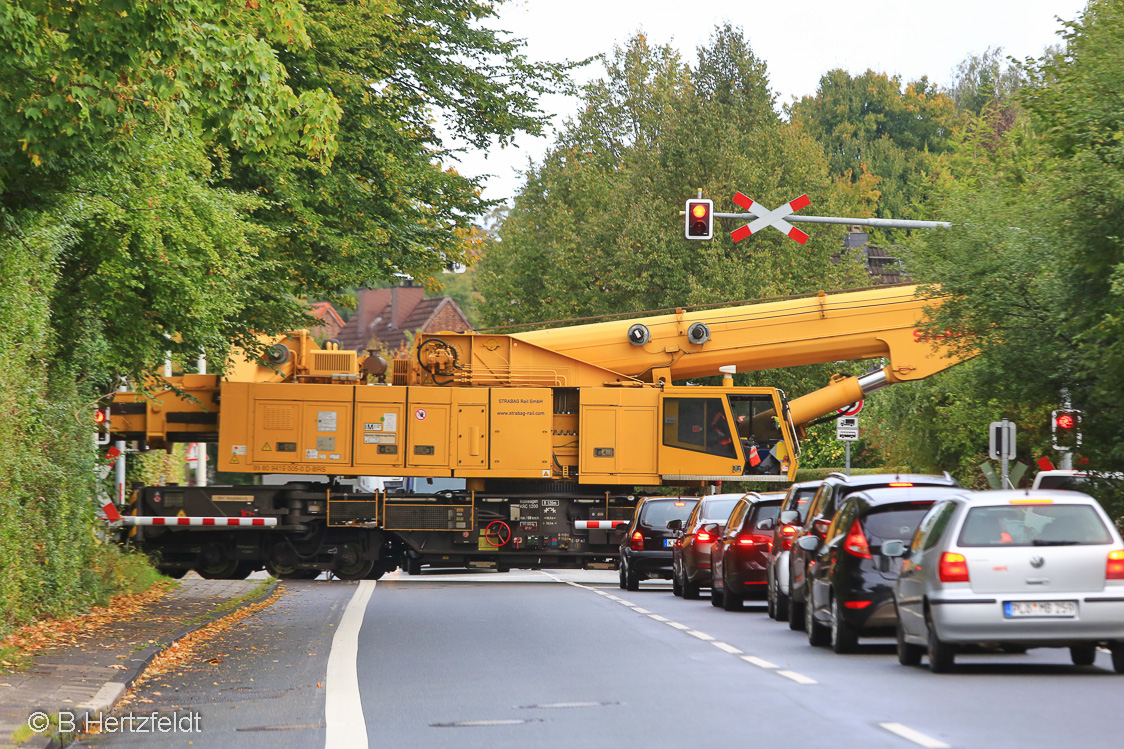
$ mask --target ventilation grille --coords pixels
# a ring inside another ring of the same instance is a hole
[[[288,406],[266,406],[264,413],[264,422],[263,427],[267,430],[286,431],[294,429],[295,423],[295,408]]]
[[[329,376],[333,374],[355,374],[357,370],[356,351],[314,351],[312,356],[309,374],[313,376]]]
[[[395,505],[386,505],[384,527],[388,530],[438,530],[461,531],[470,530],[471,508],[467,506]]]
[[[410,359],[394,359],[391,361],[392,367],[392,385],[408,385],[408,375],[410,364]]]
[[[344,525],[351,525],[378,522],[378,500],[341,500],[329,498],[328,503],[328,522],[329,526]]]

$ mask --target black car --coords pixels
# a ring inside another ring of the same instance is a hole
[[[741,610],[745,598],[765,598],[766,580],[766,561],[773,542],[773,533],[784,497],[783,493],[758,494],[751,492],[737,502],[727,522],[725,530],[711,547],[711,565],[712,575],[711,604],[731,611]]]
[[[744,495],[739,493],[709,495],[702,497],[686,521],[673,522],[670,526],[671,530],[681,532],[673,548],[673,593],[688,599],[699,599],[700,587],[711,587],[711,546],[724,530],[726,522],[735,505]]]
[[[788,618],[789,585],[789,557],[793,540],[802,528],[810,506],[818,489],[823,484],[822,479],[792,484],[781,506],[766,564],[766,570],[768,613],[770,617],[782,622]]]
[[[843,502],[830,525],[823,542],[810,534],[797,543],[813,556],[805,587],[805,627],[810,645],[831,645],[836,653],[853,652],[861,635],[890,636],[896,632],[897,618],[893,588],[900,571],[900,555],[882,555],[883,544],[892,541],[909,542],[921,521],[934,503],[951,495],[948,487],[913,486],[875,489],[850,494]]]
[[[688,517],[698,503],[699,497],[668,496],[664,497],[643,497],[638,504],[632,519],[626,529],[621,543],[619,568],[621,589],[637,591],[641,580],[651,578],[671,579],[673,547],[678,533],[668,529],[668,523],[677,520],[681,522]]]
[[[808,563],[818,545],[813,545],[811,550],[800,545],[801,538],[813,535],[819,543],[823,541],[837,510],[847,496],[855,492],[878,488],[924,486],[960,487],[958,483],[946,472],[943,476],[906,474],[877,474],[848,476],[837,472],[829,475],[818,489],[810,507],[803,526],[794,538],[789,557],[789,584],[788,621],[790,629],[803,630],[805,623],[805,610],[806,574]]]

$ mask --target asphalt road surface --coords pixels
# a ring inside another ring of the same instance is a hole
[[[1067,650],[1040,649],[1021,655],[986,652],[959,655],[954,674],[938,675],[897,664],[892,640],[863,640],[858,654],[841,656],[808,645],[805,636],[767,618],[762,603],[737,614],[672,596],[669,585],[648,581],[632,594],[618,589],[615,572],[431,573],[410,577],[398,572],[376,583],[287,582],[281,601],[200,647],[189,663],[141,687],[119,714],[199,714],[199,732],[172,734],[104,733],[79,741],[81,747],[187,746],[200,747],[381,747],[672,746],[736,742],[740,746],[801,747],[1124,747],[1124,725],[1119,716],[1124,677],[1113,674],[1106,652],[1089,668],[1072,667]]]

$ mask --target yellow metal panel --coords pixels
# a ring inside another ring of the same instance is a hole
[[[579,474],[584,477],[590,475],[614,475],[618,473],[618,408],[613,406],[593,406],[581,404],[581,444],[579,456]]]
[[[256,400],[254,404],[254,428],[253,441],[249,447],[255,462],[273,462],[300,461],[302,408],[302,404],[288,401]]]
[[[249,397],[250,384],[243,382],[223,382],[221,386],[221,403],[222,413],[219,426],[219,445],[215,470],[222,472],[247,472],[252,461],[249,451],[250,433],[253,423],[252,402]]]
[[[488,392],[484,390],[470,389],[461,389],[454,392],[456,415],[456,432],[455,443],[456,447],[455,464],[459,468],[486,468],[488,464]]]
[[[551,434],[553,404],[552,391],[547,388],[492,388],[491,392],[491,420],[490,438],[491,466],[497,475],[524,478],[548,478],[552,477]]]
[[[353,402],[329,402],[318,401],[304,404],[301,451],[299,455],[305,464],[321,464],[338,467],[351,467],[351,430]]]
[[[412,467],[430,467],[446,469],[450,468],[451,414],[451,389],[438,387],[414,387],[409,388],[406,412],[407,448],[406,465]]]
[[[406,388],[367,386],[356,388],[356,415],[354,445],[355,449],[354,463],[356,467],[369,466],[374,469],[399,468],[405,465],[406,456],[405,424]]]
[[[642,482],[657,480],[657,456],[655,442],[658,437],[657,420],[659,391],[653,389],[601,388],[597,389],[581,389],[581,404],[579,473],[584,483],[594,483],[608,480],[612,483]]]
[[[622,437],[619,441],[621,452],[619,467],[623,474],[657,474],[657,464],[656,437],[658,433],[657,424],[657,408],[655,402],[649,407],[623,407],[620,414],[621,432]]]

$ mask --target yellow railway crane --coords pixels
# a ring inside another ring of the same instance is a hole
[[[172,574],[192,568],[213,577],[238,577],[263,566],[278,575],[300,577],[327,569],[344,578],[376,576],[395,567],[421,564],[547,567],[612,565],[618,553],[613,528],[629,520],[635,504],[634,487],[669,485],[697,487],[720,481],[790,482],[798,467],[800,427],[885,385],[927,377],[959,362],[918,328],[926,304],[911,285],[796,297],[516,333],[446,333],[418,335],[411,358],[391,362],[316,344],[302,331],[272,341],[262,361],[236,360],[226,374],[172,377],[155,397],[120,392],[110,409],[113,438],[140,441],[152,449],[183,441],[218,443],[216,471],[330,477],[328,484],[299,479],[280,486],[210,487],[147,487],[136,492],[126,519],[139,546],[159,556],[161,567]],[[791,401],[777,388],[720,386],[679,385],[689,378],[874,357],[889,360],[882,369],[861,377],[835,377],[825,388]],[[341,481],[342,477],[405,476],[416,488],[437,479],[454,480],[456,488],[440,492],[361,492]]]

